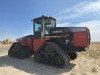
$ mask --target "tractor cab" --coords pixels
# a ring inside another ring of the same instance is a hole
[[[32,20],[33,22],[33,26],[34,38],[44,38],[44,36],[48,36],[50,32],[50,28],[55,27],[56,27],[56,19],[53,18],[48,16],[41,16],[43,17],[39,17]]]

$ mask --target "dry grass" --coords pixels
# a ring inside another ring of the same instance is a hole
[[[95,58],[96,59],[100,58],[100,50],[87,50],[86,52],[82,52],[79,54],[86,56],[90,58]]]
[[[11,44],[0,44],[0,48],[3,48],[11,46]]]
[[[80,54],[88,57],[91,58],[97,59],[100,58],[100,43],[99,42],[95,43],[97,42],[93,43],[95,42],[91,43],[91,44],[88,50],[84,52],[81,52]]]

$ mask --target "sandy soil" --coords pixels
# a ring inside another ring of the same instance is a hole
[[[0,75],[100,75],[100,57],[95,59],[95,58],[84,56],[86,55],[82,55],[82,53],[78,53],[78,58],[76,60],[72,61],[71,62],[70,64],[66,65],[66,67],[62,69],[49,66],[48,66],[41,64],[35,63],[33,59],[33,56],[27,59],[23,59],[23,60],[15,58],[9,57],[7,54],[8,48],[9,50],[10,45],[3,45],[1,46],[0,47]],[[92,43],[90,47],[90,51],[91,49],[94,50],[100,50],[100,42],[99,44],[97,43]]]

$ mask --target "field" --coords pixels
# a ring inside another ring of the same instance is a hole
[[[48,66],[41,64],[35,63],[33,59],[33,56],[27,59],[23,59],[23,60],[15,58],[9,57],[7,54],[7,52],[11,45],[0,45],[0,75],[14,75],[12,74],[17,75],[100,75],[100,43],[98,43],[94,42],[96,43],[91,43],[90,48],[85,52],[78,53],[78,57],[77,59],[70,62],[70,64],[69,64],[64,68],[62,69],[49,66]]]

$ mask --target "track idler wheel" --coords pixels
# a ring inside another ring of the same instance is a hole
[[[65,66],[66,64],[66,63],[63,57],[62,57],[58,55],[57,57],[56,55],[54,62],[55,60],[55,66],[59,68],[61,68]]]
[[[13,43],[8,52],[8,55],[12,57],[18,57],[19,56],[18,52],[17,43],[16,41],[15,43]]]

